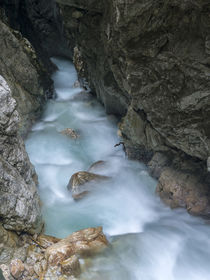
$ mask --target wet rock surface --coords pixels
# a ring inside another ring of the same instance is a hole
[[[105,106],[107,113],[113,113],[122,117],[120,128],[127,154],[131,158],[141,160],[147,163],[151,161],[155,153],[161,153],[160,163],[156,165],[156,171],[152,167],[155,178],[159,178],[164,166],[168,165],[182,176],[182,164],[183,158],[190,158],[193,167],[199,158],[202,162],[202,170],[200,174],[200,165],[192,171],[199,174],[199,181],[205,189],[205,184],[209,185],[206,164],[210,151],[209,122],[210,103],[209,62],[209,29],[210,21],[208,15],[210,4],[206,1],[156,1],[99,1],[95,7],[101,5],[102,8],[93,10],[92,6],[93,2],[75,1],[68,0],[62,1],[56,0],[61,9],[67,38],[74,53],[74,62],[84,86],[88,83],[91,89]],[[170,165],[175,153],[177,159],[175,164]],[[181,208],[187,204],[180,203]],[[198,188],[197,199],[199,200]],[[172,158],[168,157],[172,153]]]
[[[77,200],[78,199],[82,198],[84,196],[90,191],[94,189],[98,185],[104,181],[109,179],[111,179],[107,176],[100,175],[85,171],[81,171],[72,175],[71,177],[68,185],[67,188],[72,193],[72,197]]]
[[[75,254],[81,257],[87,257],[93,255],[102,251],[108,246],[108,242],[105,236],[102,231],[102,226],[97,228],[90,228],[86,229],[76,232],[64,239],[47,248],[45,254],[46,258],[51,265],[57,265]]]
[[[0,265],[0,269],[2,269],[2,273],[6,280],[12,280],[16,279],[23,280],[32,280],[36,279],[45,280],[52,279],[56,280],[67,279],[78,279],[77,277],[81,274],[82,270],[80,263],[80,259],[86,258],[102,252],[109,244],[105,236],[102,231],[102,227],[95,228],[88,228],[75,232],[62,240],[55,237],[46,235],[32,236],[26,234],[23,239],[25,250],[25,257],[20,260],[21,253],[13,255],[12,260],[8,260],[5,264]]]

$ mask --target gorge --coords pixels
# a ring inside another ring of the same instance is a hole
[[[9,1],[0,1],[0,40],[1,44],[0,67],[0,152],[1,171],[0,183],[0,261],[3,271],[7,271],[6,264],[21,255],[23,263],[31,235],[36,242],[38,234],[42,232],[62,238],[80,229],[102,226],[112,247],[104,253],[89,260],[91,266],[86,266],[79,279],[208,279],[209,235],[210,192],[209,187],[209,108],[210,104],[209,75],[209,48],[210,4],[206,1],[137,1],[133,0],[101,1],[66,0],[48,1]],[[99,160],[105,161],[105,167],[100,169],[99,174],[111,177],[109,181],[100,183],[97,189],[78,202],[74,202],[65,187],[72,174],[79,171],[87,171],[90,165]],[[67,128],[78,131],[79,138],[73,140],[60,133]],[[171,210],[160,202],[157,193],[168,206],[179,209]],[[53,275],[50,279],[74,279]],[[73,59],[78,75],[79,83],[76,72],[68,59]],[[94,99],[94,95],[105,108],[107,116],[98,102]],[[113,147],[119,142],[123,143],[126,157],[121,146]],[[19,279],[31,279],[25,273]],[[44,218],[41,218],[41,203]],[[64,57],[50,59],[54,56]],[[26,144],[27,156],[23,140]]]

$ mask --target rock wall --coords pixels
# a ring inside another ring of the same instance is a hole
[[[13,29],[6,10],[4,6],[11,4],[15,5],[15,1],[0,1],[0,43],[1,47],[0,60],[0,160],[0,263],[4,263],[9,261],[16,252],[22,254],[18,247],[23,247],[25,243],[21,241],[23,231],[31,234],[38,233],[42,230],[43,226],[40,201],[37,188],[38,182],[37,176],[25,150],[24,143],[22,137],[26,135],[30,127],[40,114],[47,98],[52,95],[52,83],[50,75],[41,61],[30,42],[17,30]],[[17,6],[14,6],[13,12],[17,14],[19,10]]]
[[[30,162],[26,153],[23,141],[18,132],[19,115],[17,109],[16,111],[17,104],[14,98],[12,97],[10,89],[4,78],[0,75],[0,105],[1,103],[0,112],[0,220],[5,229],[13,230],[17,232],[26,231],[30,233],[40,232],[42,225],[40,203],[36,187],[37,183],[37,177],[34,169]]]
[[[54,0],[10,0],[0,0],[0,5],[2,8],[7,19],[8,25],[13,29],[20,31],[23,36],[28,39],[35,49],[37,54],[42,61],[49,72],[53,71],[54,67],[50,60],[50,57],[55,56],[70,56],[70,51],[66,41],[63,36],[63,30],[62,21],[60,17],[59,8],[55,4]]]
[[[61,9],[67,37],[74,53],[74,61],[80,75],[90,86],[104,105],[108,113],[113,113],[123,117],[120,126],[129,157],[142,160],[149,164],[151,173],[158,178],[161,176],[161,188],[157,188],[165,202],[173,207],[176,194],[173,186],[177,184],[182,191],[186,188],[184,181],[185,176],[191,177],[196,174],[195,185],[194,200],[199,200],[199,192],[200,186],[206,197],[205,210],[194,210],[190,212],[209,216],[209,176],[207,172],[206,163],[210,155],[210,58],[210,19],[209,15],[210,9],[209,0],[183,0],[156,0],[148,1],[126,0],[87,1],[77,0],[56,0]],[[165,168],[170,166],[172,186],[167,188],[165,182],[170,171],[163,173]],[[187,204],[187,196],[181,201],[175,205],[188,208]],[[178,180],[174,172],[185,174]],[[190,209],[194,208],[191,204]]]

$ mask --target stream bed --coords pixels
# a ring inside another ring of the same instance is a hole
[[[77,80],[77,74],[72,63],[64,59],[53,58],[52,61],[58,66],[58,71],[54,73],[53,78],[55,84],[56,98],[48,101],[42,117],[33,127],[25,143],[31,161],[34,165],[39,178],[39,191],[43,205],[43,214],[46,226],[45,233],[63,238],[75,231],[88,227],[103,226],[103,230],[112,245],[104,254],[91,259],[90,264],[86,271],[82,273],[80,280],[210,280],[210,226],[204,220],[191,216],[182,209],[172,210],[164,205],[155,194],[156,181],[150,177],[145,166],[139,162],[131,161],[126,158],[121,146],[114,147],[120,140],[117,135],[117,121],[114,117],[106,115],[104,109],[94,97],[74,85]],[[90,194],[78,201],[73,200],[67,186],[70,178],[75,172],[88,170],[91,164],[100,160],[106,161],[105,165],[98,174],[110,176],[110,180],[99,184]],[[79,132],[80,138],[72,139],[60,132],[68,127]]]

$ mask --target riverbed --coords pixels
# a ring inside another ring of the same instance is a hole
[[[104,231],[111,243],[111,248],[103,254],[93,259],[87,270],[81,275],[81,279],[105,280],[210,280],[210,227],[205,220],[191,216],[182,209],[172,210],[163,204],[155,193],[156,181],[149,175],[146,167],[141,163],[127,159],[121,146],[114,147],[120,140],[117,134],[117,120],[112,116],[107,116],[103,107],[95,98],[81,88],[74,86],[78,76],[72,63],[63,59],[53,58],[52,61],[57,65],[58,69],[53,75],[55,87],[56,98],[48,101],[41,119],[33,126],[25,144],[31,161],[34,165],[39,178],[39,191],[43,205],[43,214],[46,226],[45,233],[59,237],[64,237],[77,230],[89,227],[102,226]],[[75,172],[88,170],[91,164],[102,159],[106,164],[96,172],[111,177],[109,181],[98,184],[96,188],[84,198],[78,201],[73,200],[67,186],[70,178]],[[66,128],[74,129],[80,135],[76,140],[60,133]]]

